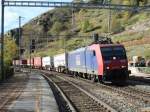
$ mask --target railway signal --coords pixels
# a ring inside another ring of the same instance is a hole
[[[35,47],[36,42],[34,38],[33,40],[32,38],[30,47],[30,51],[32,54],[35,50],[36,46]]]
[[[20,51],[21,56],[24,52],[26,50],[22,48],[21,48]]]

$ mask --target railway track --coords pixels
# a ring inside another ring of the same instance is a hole
[[[100,100],[111,106],[112,108],[116,109],[116,110],[121,112],[134,111],[142,111],[140,110],[144,108],[150,107],[150,92],[145,91],[141,89],[135,87],[127,86],[122,87],[106,85],[98,83],[94,83],[88,80],[80,78],[77,79],[77,78],[68,77],[67,75],[59,74],[59,76],[64,78],[68,80],[72,83],[79,86],[85,90],[89,93],[96,97]],[[57,73],[53,73],[51,74],[55,74]],[[147,111],[143,111],[141,112],[145,112]],[[92,88],[94,89],[89,89]],[[109,95],[106,94],[108,93]],[[116,98],[115,96],[116,94]]]
[[[150,91],[146,91],[141,89],[135,88],[137,87],[128,86],[124,85],[126,86],[117,86],[111,85],[111,86],[108,84],[109,85],[105,84],[106,85],[99,83],[95,83],[95,85],[99,85],[98,86],[106,89],[110,89],[119,93],[121,93],[125,95],[130,96],[143,101],[147,103],[148,101],[150,104],[150,98],[149,100],[150,96]],[[85,79],[79,78],[82,80],[89,82],[93,84],[92,82]],[[137,83],[141,83],[142,82],[134,81]],[[132,82],[132,86],[133,84],[135,82]]]
[[[109,96],[106,96],[106,98],[103,98],[103,102],[104,100],[107,104],[111,105],[111,106],[119,111],[123,111],[126,108],[128,108],[134,111],[141,111],[142,106],[144,108],[150,107],[150,98],[149,100],[150,96],[149,93],[143,93],[145,92],[141,90],[141,92],[139,89],[130,87],[118,87],[107,85],[91,83],[93,85],[95,85],[95,89],[104,91],[103,90],[107,91],[106,93],[117,94],[117,96],[116,98],[112,99],[111,101],[107,101],[107,99],[105,99]],[[121,97],[124,98],[124,102],[119,101],[115,100],[117,99],[117,97]],[[94,93],[92,93],[96,96],[100,98],[100,94],[98,95]],[[94,86],[89,86],[89,88],[94,88]],[[80,84],[78,83],[79,86],[81,86],[84,84]],[[113,105],[112,103],[116,104],[118,105]],[[76,83],[75,81],[74,83]],[[111,97],[113,97],[112,95]],[[89,84],[89,81],[88,82]],[[124,103],[125,102],[127,103]]]
[[[150,76],[149,78],[143,77],[141,77],[131,76],[129,80],[130,81],[134,81],[139,83],[139,82],[143,83],[150,84]]]
[[[46,74],[46,76],[50,78],[63,92],[65,95],[69,100],[77,112],[117,112],[117,111],[105,103],[99,100],[94,96],[85,90],[81,88],[77,85],[68,80],[65,79],[65,78],[58,76],[57,76]]]
[[[143,90],[139,89],[135,87],[127,86],[129,87],[118,88],[129,93],[134,97],[138,99],[138,98],[146,102],[150,102],[150,98],[149,100],[150,96],[150,92]]]
[[[77,78],[73,78],[67,75],[62,74],[54,72],[44,71],[43,72],[46,73],[46,77],[47,76],[60,88],[73,107],[75,111],[80,112],[115,112],[113,111],[122,112],[133,111],[145,112],[149,112],[150,110],[148,107],[150,107],[150,91],[145,91],[134,86],[124,86],[122,87],[106,85],[98,83],[94,83],[88,80],[79,77]],[[14,79],[9,82],[5,83],[7,84],[0,87],[1,90],[0,95],[0,111],[7,111],[6,107],[11,104],[11,102],[15,101],[22,91],[25,84],[28,79],[27,78],[23,79],[23,83],[18,81],[20,81],[20,79]],[[65,105],[66,112],[71,112],[72,109],[68,109],[67,105]],[[49,75],[49,74],[53,74],[54,75]],[[12,82],[14,83],[12,86]],[[58,94],[58,92],[55,93]]]
[[[131,97],[133,99],[139,100],[145,102],[146,103],[150,103],[150,98],[149,100],[150,96],[150,92],[149,92],[135,88],[129,86],[121,87],[113,86],[109,86],[101,84],[97,84],[100,85],[98,86],[104,89],[111,90],[118,93],[124,95],[122,96]]]
[[[150,96],[149,92],[143,90],[128,86],[123,87],[119,87],[107,85],[105,85],[97,83],[92,83],[91,81],[80,78],[78,79],[66,76],[67,75],[59,74],[57,73],[57,76],[58,75],[68,80],[76,85],[80,86],[82,88],[90,93],[94,96],[101,100],[112,107],[113,108],[117,110],[122,112],[123,110],[136,111],[141,111],[141,109],[150,107],[150,102],[149,98]],[[113,96],[114,94],[116,95],[117,93],[117,97]],[[121,97],[121,101],[120,98],[118,101],[118,97]],[[102,93],[102,91],[105,91],[105,93]],[[109,96],[107,96],[107,93],[109,93]],[[106,99],[108,98],[112,100],[110,100]],[[95,90],[95,91],[92,90],[96,89]],[[56,73],[52,73],[55,74],[56,74]],[[93,89],[90,89],[91,88]],[[113,95],[110,95],[111,94]]]
[[[132,81],[130,80],[128,81],[130,85],[128,86],[132,89],[137,89],[135,91],[145,94],[150,95],[150,84],[148,83],[146,83],[138,81]]]

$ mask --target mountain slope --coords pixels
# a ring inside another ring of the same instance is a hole
[[[149,12],[139,12],[117,11],[111,11],[111,25],[110,32],[108,32],[108,30],[109,10],[89,9],[77,9],[73,11],[74,13],[73,12],[74,19],[72,19],[72,9],[66,8],[67,9],[61,8],[59,9],[54,9],[47,12],[35,18],[28,23],[23,26],[23,45],[24,45],[26,49],[25,56],[29,56],[29,41],[32,39],[36,39],[36,51],[31,55],[39,55],[43,56],[48,55],[54,55],[58,53],[64,52],[65,50],[68,51],[75,49],[79,47],[88,45],[92,40],[90,36],[94,33],[98,33],[101,35],[106,35],[111,34],[110,38],[112,38],[114,42],[118,41],[122,43],[126,46],[128,52],[128,56],[130,57],[134,55],[143,55],[148,58],[150,57],[150,35],[149,37],[150,31],[150,20],[150,16]],[[140,49],[137,49],[141,47],[145,49],[144,50]]]

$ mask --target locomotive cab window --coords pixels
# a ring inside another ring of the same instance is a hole
[[[113,56],[113,52],[112,47],[103,47],[102,49],[101,47],[101,52],[104,60],[111,60]]]
[[[122,47],[115,47],[113,48],[114,56],[118,59],[126,59],[126,53],[124,48]]]
[[[93,56],[96,56],[96,52],[94,50],[93,52]]]
[[[104,60],[112,60],[114,56],[115,57],[117,58],[115,59],[126,59],[126,53],[124,48],[119,46],[114,46],[116,47],[105,47],[101,48],[101,52]]]

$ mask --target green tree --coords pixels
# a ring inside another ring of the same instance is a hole
[[[44,19],[39,20],[39,25],[43,26],[42,27],[43,32],[47,32],[48,30],[48,25],[49,27],[48,20],[49,22],[48,18],[44,18]]]
[[[4,44],[5,44],[4,49],[4,60],[5,66],[10,66],[12,62],[13,58],[15,58],[17,55],[16,56],[17,52],[17,46],[15,42],[15,40],[14,40],[10,37],[5,37]]]
[[[12,61],[14,57],[15,59],[17,52],[17,46],[15,42],[15,40],[13,40],[10,36],[9,38],[8,36],[4,38],[4,72],[5,76],[3,77],[7,78],[13,74],[13,70],[10,66],[12,65]],[[0,72],[0,81],[2,79],[1,74]]]
[[[87,32],[91,30],[93,28],[92,24],[88,21],[90,20],[85,20],[82,24],[81,28],[83,32]]]
[[[83,3],[85,1],[81,0],[73,0],[74,3]]]
[[[123,28],[120,22],[120,21],[117,20],[115,16],[114,16],[112,20],[111,27],[111,32],[116,33],[120,32],[124,30],[124,26]]]
[[[123,15],[124,15],[124,19],[127,20],[130,18],[133,12],[129,11],[125,11]],[[132,5],[135,4],[130,2],[132,1],[128,0],[124,0],[123,3],[125,5]]]
[[[52,27],[51,32],[52,33],[58,34],[59,33],[63,30],[65,29],[63,28],[65,28],[63,24],[59,22],[55,22]]]
[[[87,0],[87,2],[92,3],[102,3],[106,0]]]
[[[138,7],[139,5],[143,5],[147,4],[148,0],[135,0],[135,3]]]

